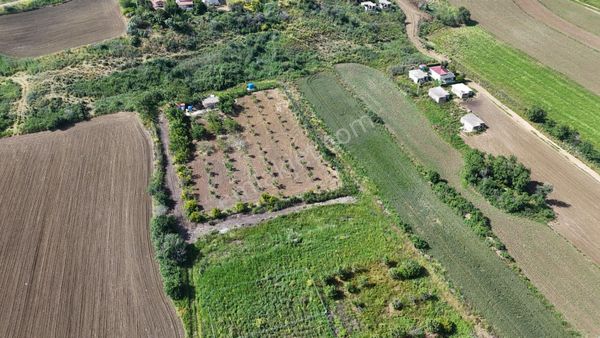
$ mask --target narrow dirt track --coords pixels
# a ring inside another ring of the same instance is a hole
[[[514,0],[515,3],[526,13],[536,20],[543,23],[552,28],[600,52],[600,36],[596,35],[581,28],[569,22],[555,14],[537,0]],[[598,25],[600,25],[600,16],[598,16]]]
[[[17,57],[34,57],[109,39],[122,35],[125,31],[125,21],[120,12],[119,6],[116,0],[73,0],[63,4],[21,13],[0,16],[0,53]]]
[[[569,36],[567,32],[562,32],[547,25],[543,22],[531,16],[522,9],[512,0],[449,0],[453,5],[466,7],[471,11],[473,19],[477,21],[481,26],[499,39],[518,49],[551,68],[565,75],[594,93],[600,95],[600,82],[598,78],[600,74],[600,51],[580,42],[574,37]]]
[[[182,326],[169,299],[164,295],[157,265],[154,261],[149,237],[148,222],[151,215],[151,202],[146,190],[151,170],[152,148],[143,128],[134,114],[124,113],[92,119],[64,131],[48,132],[0,140],[0,232],[0,309],[0,337],[183,337]]]

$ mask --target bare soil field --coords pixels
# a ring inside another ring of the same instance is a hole
[[[170,301],[163,292],[157,265],[154,261],[149,235],[149,221],[151,214],[151,201],[146,191],[151,169],[152,147],[135,114],[122,113],[97,118],[63,131],[47,132],[0,140],[0,232],[0,306],[2,313],[0,320],[0,337],[172,337],[183,336],[182,326]]]
[[[464,137],[465,141],[471,146],[491,153],[505,155],[515,155],[523,163],[532,170],[532,178],[537,181],[551,183],[554,187],[554,192],[549,196],[552,204],[557,214],[557,221],[553,223],[553,228],[570,241],[584,253],[600,265],[600,209],[597,204],[600,199],[600,181],[578,167],[548,143],[516,121],[519,117],[509,115],[484,96],[464,104],[470,109],[481,117],[490,127],[486,132],[479,135]]]
[[[256,202],[263,193],[278,196],[288,197],[311,191],[324,191],[336,189],[340,184],[338,173],[325,162],[294,116],[283,93],[278,90],[266,90],[239,98],[236,103],[242,107],[241,112],[234,119],[245,129],[237,134],[231,134],[213,141],[202,141],[197,144],[199,155],[190,164],[196,177],[195,182],[200,205],[206,210],[215,208],[227,209],[239,201],[246,202]]]
[[[449,0],[452,4],[466,7],[471,11],[473,18],[484,28],[503,41],[528,54],[542,63],[564,74],[596,94],[600,95],[600,82],[597,78],[600,74],[600,49],[596,46],[579,41],[577,37],[564,27],[567,22],[562,20],[563,24],[555,27],[550,26],[540,19],[523,10],[517,3],[524,2],[526,0]]]
[[[599,36],[600,34],[600,11],[584,5],[584,4],[571,0],[539,0],[542,4],[555,14],[573,24]]]
[[[125,30],[125,23],[116,0],[73,0],[64,4],[16,14],[0,16],[0,53],[17,57],[34,57],[113,38],[123,34]]]

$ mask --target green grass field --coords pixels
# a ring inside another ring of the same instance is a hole
[[[339,141],[343,141],[345,149],[356,159],[362,169],[378,188],[381,196],[430,243],[432,255],[444,266],[451,281],[459,288],[469,304],[488,321],[501,336],[513,337],[559,337],[568,335],[560,320],[528,289],[528,285],[493,253],[475,234],[471,232],[453,212],[436,198],[399,146],[384,129],[364,122],[364,128],[357,128],[365,111],[359,102],[339,84],[334,75],[326,73],[305,79],[300,82],[301,90],[332,133],[337,136]],[[355,134],[349,140],[343,136],[348,133]],[[409,105],[406,109],[415,109]]]
[[[449,55],[467,69],[468,75],[479,81],[501,100],[522,114],[526,109],[534,105],[542,106],[548,111],[549,117],[563,124],[573,127],[579,131],[582,137],[600,148],[600,97],[590,92],[564,76],[544,66],[522,53],[494,39],[491,35],[476,27],[443,30],[429,37],[444,54]]]
[[[253,228],[248,228],[206,238],[197,243],[202,257],[193,269],[193,280],[196,296],[197,320],[203,337],[332,337],[334,330],[342,337],[344,332],[352,336],[364,337],[373,335],[390,336],[392,332],[400,332],[427,327],[427,322],[435,319],[442,323],[455,323],[454,336],[468,337],[473,329],[457,312],[442,300],[443,286],[439,288],[430,276],[411,280],[397,281],[388,277],[386,266],[381,263],[384,257],[399,263],[409,258],[419,259],[404,236],[397,232],[392,219],[381,214],[371,196],[362,196],[357,204],[322,207],[275,219]],[[338,276],[332,286],[325,286],[323,280],[337,272],[354,270],[344,278]],[[389,303],[397,298],[405,305],[402,310],[391,310]],[[332,288],[342,293],[341,299],[333,300],[329,295]],[[431,294],[436,296],[421,302],[419,297]]]
[[[578,3],[582,3],[593,7],[599,10],[600,10],[600,0],[571,0]]]

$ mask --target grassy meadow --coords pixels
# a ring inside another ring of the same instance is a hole
[[[300,88],[326,126],[357,162],[358,166],[376,185],[382,198],[431,245],[430,253],[446,268],[449,279],[463,294],[468,304],[484,317],[500,336],[568,336],[561,322],[529,288],[528,284],[496,256],[447,206],[437,199],[398,144],[383,127],[368,123],[358,124],[366,114],[362,104],[340,85],[334,74],[324,73],[300,81]],[[348,140],[340,130],[348,131],[354,136]],[[413,106],[407,105],[405,109],[414,110]]]
[[[357,337],[376,336],[387,337],[416,330],[431,332],[441,326],[447,336],[470,336],[473,327],[444,301],[444,289],[428,274],[410,280],[394,280],[389,275],[390,266],[415,259],[432,271],[431,267],[414,250],[411,244],[397,227],[393,218],[383,214],[371,195],[365,194],[356,204],[321,207],[274,219],[259,226],[203,238],[196,244],[201,256],[192,273],[195,290],[199,336],[315,337],[350,336]]]
[[[434,34],[430,38],[441,51],[447,55],[452,55],[453,59],[466,69],[468,75],[480,82],[498,98],[521,113],[533,106],[540,106],[546,109],[549,117],[558,122],[572,127],[579,131],[583,139],[600,148],[600,131],[597,127],[600,123],[600,97],[590,92],[564,76],[542,65],[523,53],[514,49],[495,39],[489,34],[477,27],[462,27],[464,28],[442,30]]]

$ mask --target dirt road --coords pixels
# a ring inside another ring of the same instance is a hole
[[[21,13],[0,16],[0,53],[17,57],[34,57],[109,39],[122,35],[125,31],[125,22],[120,12],[119,6],[116,0],[73,0],[63,4]]]
[[[152,147],[135,115],[123,113],[95,118],[64,131],[46,132],[0,140],[0,270],[0,337],[183,337],[182,326],[170,301],[163,292],[157,265],[154,260],[149,237],[149,219],[151,215],[151,201],[146,191],[151,169]]]

